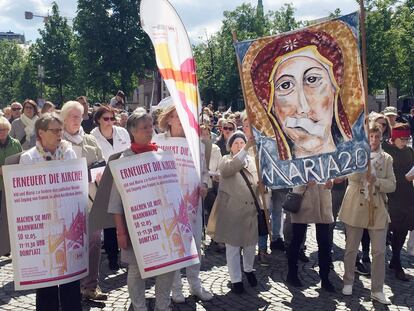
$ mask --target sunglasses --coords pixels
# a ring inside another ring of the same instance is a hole
[[[23,108],[16,107],[18,108],[11,108],[12,111],[19,111]]]
[[[234,127],[227,127],[226,126],[222,127],[223,130],[230,131],[234,131],[235,130]]]
[[[117,119],[114,117],[103,117],[101,118],[105,121],[114,121]]]

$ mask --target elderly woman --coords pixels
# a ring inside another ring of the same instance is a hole
[[[225,155],[229,153],[229,152],[226,147],[227,145],[227,141],[232,134],[237,130],[237,126],[235,122],[235,121],[227,119],[221,123],[220,135],[217,140],[216,144],[220,149],[222,155]]]
[[[346,245],[344,259],[344,286],[342,292],[345,295],[351,295],[354,280],[355,262],[359,244],[361,240],[364,229],[368,229],[372,247],[371,284],[371,298],[385,304],[391,303],[387,297],[383,294],[383,289],[385,274],[385,257],[386,239],[389,217],[386,205],[386,194],[394,191],[396,183],[393,168],[391,156],[382,150],[381,146],[382,134],[382,127],[376,122],[370,124],[369,133],[369,140],[371,151],[371,175],[369,176],[365,173],[354,173],[348,177],[348,184],[339,215],[339,219],[345,224],[346,230]],[[368,184],[372,185],[372,194],[373,204],[375,208],[372,224],[369,224],[369,203]]]
[[[224,156],[219,165],[221,177],[217,198],[208,223],[208,233],[215,241],[225,243],[226,247],[226,259],[232,287],[234,293],[241,294],[244,290],[240,262],[240,249],[243,248],[243,269],[248,281],[251,286],[257,286],[257,280],[254,274],[253,269],[256,245],[258,241],[258,233],[257,210],[255,204],[255,200],[242,174],[248,179],[253,191],[257,193],[258,176],[254,159],[248,155],[249,148],[255,144],[253,138],[247,140],[245,135],[241,132],[235,132],[228,140],[228,149],[230,154]]]
[[[10,129],[11,131],[11,126],[8,120],[4,117],[0,117],[0,188],[3,192],[3,186],[2,167],[4,164],[6,158],[14,154],[16,154],[22,151],[22,148],[19,141],[13,138],[9,135]],[[0,199],[2,193],[0,191]]]
[[[91,135],[93,135],[102,151],[103,157],[107,162],[111,155],[124,151],[130,146],[130,137],[126,129],[114,125],[116,120],[115,115],[115,111],[110,106],[100,106],[94,114],[94,120],[97,125],[97,127],[91,131]],[[118,248],[115,228],[106,228],[104,231],[104,249],[108,256],[109,266],[111,270],[116,271],[119,269],[118,256]]]
[[[72,144],[72,147],[76,154],[77,158],[86,157],[88,167],[95,163],[103,160],[102,152],[93,136],[85,133],[81,125],[84,107],[78,101],[69,101],[63,105],[60,116],[63,121],[64,127],[63,137]],[[101,229],[94,232],[89,232],[89,275],[82,280],[82,293],[84,298],[96,300],[104,300],[108,297],[102,293],[98,285],[98,279],[100,262],[101,246]],[[95,197],[97,185],[96,183],[89,183],[89,210],[92,206],[92,204]]]
[[[413,185],[414,175],[406,176],[414,165],[414,152],[412,148],[407,145],[411,136],[409,124],[397,123],[392,130],[391,139],[383,144],[384,151],[390,154],[393,160],[393,166],[396,179],[396,187],[395,191],[389,194],[389,199],[388,206],[391,219],[390,229],[392,233],[391,243],[392,249],[392,258],[390,262],[389,268],[394,270],[396,278],[403,281],[408,281],[401,264],[400,256],[401,250],[405,242],[408,231],[414,229],[414,190]]]
[[[20,158],[20,164],[34,164],[40,162],[55,160],[64,160],[75,159],[76,155],[70,144],[62,139],[63,126],[62,122],[56,114],[45,114],[37,120],[34,126],[35,134],[37,138],[36,146],[23,153]],[[59,302],[62,311],[82,311],[80,289],[80,281],[75,281],[61,285],[36,289],[36,310],[40,311],[47,310],[59,311]]]
[[[26,99],[23,104],[23,112],[20,117],[12,122],[10,134],[11,137],[18,139],[21,144],[23,149],[26,150],[32,147],[36,144],[36,139],[34,131],[34,125],[38,117],[38,110],[36,102],[30,99]]]
[[[115,184],[113,184],[107,212],[113,214],[116,225],[118,244],[121,248],[121,255],[122,261],[128,263],[128,271],[127,280],[128,290],[134,311],[140,311],[147,310],[145,300],[145,281],[141,277],[138,266],[130,240],[123,209],[121,198]],[[131,147],[124,151],[121,157],[125,157],[132,156],[149,151],[157,151],[158,147],[151,142],[153,131],[152,117],[142,108],[137,108],[127,121],[127,129],[132,141]],[[156,276],[155,293],[156,299],[155,310],[169,310],[170,300],[170,293],[174,275],[174,271]]]
[[[164,108],[162,112],[159,116],[159,127],[166,132],[154,136],[154,141],[162,148],[166,144],[173,139],[178,140],[180,144],[187,144],[183,127],[180,120],[174,105],[172,103]],[[201,281],[199,276],[200,268],[200,263],[186,268],[187,279],[190,287],[190,292],[204,301],[211,300],[214,296],[202,287]],[[192,204],[188,202],[187,207],[188,216],[192,227],[193,234],[199,255],[201,254],[202,219],[202,207],[196,203],[191,207]],[[175,277],[172,289],[172,298],[175,303],[182,303],[186,301],[182,291],[182,284],[180,271],[176,271]],[[208,173],[204,164],[204,157],[201,157],[202,173],[202,184],[195,185],[200,189],[200,193],[203,198],[206,195],[208,186]],[[190,188],[188,184],[182,182],[186,179],[181,176],[180,183],[182,193],[191,192],[195,189]],[[188,169],[185,173],[190,174],[195,174],[195,170]],[[194,179],[198,179],[197,175],[188,177]],[[182,174],[178,166],[179,171],[178,174]]]

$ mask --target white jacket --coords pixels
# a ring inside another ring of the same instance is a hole
[[[40,162],[44,162],[46,161],[43,157],[39,152],[35,146],[25,152],[21,155],[19,164],[32,164]],[[67,148],[64,154],[64,160],[76,159],[76,154],[72,148]]]
[[[112,146],[102,134],[98,127],[93,129],[90,134],[95,137],[99,147],[101,148],[103,156],[106,162],[108,162],[109,157],[115,153],[122,152],[128,148],[129,148],[131,144],[130,137],[126,129],[117,126],[113,126],[113,144]]]

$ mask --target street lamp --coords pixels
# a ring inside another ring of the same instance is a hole
[[[25,11],[25,19],[30,20],[34,18],[32,17],[36,17],[43,18],[43,22],[46,23],[48,19],[48,16],[43,16],[34,14],[34,13],[29,11]]]

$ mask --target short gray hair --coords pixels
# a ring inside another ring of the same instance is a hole
[[[62,106],[60,114],[62,120],[65,120],[68,115],[70,110],[75,109],[76,109],[81,112],[82,115],[84,112],[84,106],[80,103],[77,101],[68,101]]]
[[[0,119],[0,127],[7,127],[9,132],[11,129],[11,125],[9,121],[5,117],[1,116]]]
[[[147,112],[145,108],[140,107],[136,109],[135,109],[131,115],[129,117],[126,124],[126,129],[128,132],[130,136],[132,143],[134,140],[134,138],[132,134],[132,131],[137,128],[138,124],[143,121],[147,119],[151,119],[152,121],[152,116]]]
[[[36,137],[39,138],[40,138],[39,133],[40,130],[47,131],[50,123],[54,121],[58,122],[59,124],[63,126],[63,123],[58,114],[57,114],[53,112],[51,113],[46,113],[41,116],[35,123],[35,129]]]

